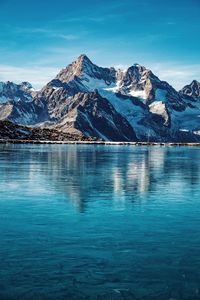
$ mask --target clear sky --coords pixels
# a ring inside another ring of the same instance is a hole
[[[125,67],[137,63],[144,65],[149,68],[162,79],[168,81],[178,89],[194,79],[200,80],[200,0],[103,0],[99,1],[91,0],[60,0],[56,1],[48,0],[0,0],[0,81],[11,80],[17,82],[28,80],[37,88],[43,85],[49,80],[55,76],[58,71],[84,52],[94,63],[104,66],[118,66]]]

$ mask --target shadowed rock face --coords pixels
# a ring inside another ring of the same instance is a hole
[[[5,83],[0,83],[0,120],[9,120],[17,124],[29,125],[33,125],[42,122],[46,119],[49,119],[48,112],[46,108],[46,104],[42,103],[41,99],[38,103],[34,100],[34,95],[37,93],[33,89],[30,83],[26,82],[22,82],[21,84],[15,84],[11,82]]]
[[[32,100],[32,96],[33,88],[31,84],[27,82],[23,82],[20,84],[14,84],[13,82],[9,82],[9,81],[5,83],[4,82],[0,82],[0,102],[1,104],[6,103],[10,101],[19,102],[17,101],[29,102]]]
[[[72,127],[80,131],[86,136],[92,136],[103,139],[107,140],[120,141],[130,141],[128,140],[136,141],[137,138],[133,129],[130,125],[125,118],[115,111],[114,107],[110,104],[108,100],[100,96],[98,92],[93,92],[89,93],[80,93],[74,96],[68,104],[68,111],[67,116],[64,116],[57,126],[58,128],[66,131]]]
[[[10,102],[6,104],[2,105],[0,105],[0,120],[7,120],[11,121],[16,124],[29,125],[35,125],[39,123],[49,119],[49,114],[47,109],[46,106],[42,106],[38,105],[33,101],[28,103],[26,102],[19,101],[16,103]]]
[[[148,105],[149,105],[155,101],[167,102],[167,106],[171,107],[178,111],[185,109],[185,103],[183,102],[181,97],[177,91],[165,81],[161,81],[158,77],[153,74],[152,71],[147,69],[143,66],[136,64],[128,68],[121,78],[120,88],[120,92],[127,95],[139,96],[142,101]]]
[[[111,68],[103,68],[93,64],[86,55],[81,55],[75,61],[59,72],[59,74],[38,92],[34,91],[29,83],[25,82],[19,85],[11,83],[0,83],[0,120],[8,120],[16,124],[37,126],[41,128],[58,129],[64,133],[75,134],[93,137],[100,139],[119,141],[134,141],[138,140],[145,141],[172,141],[183,142],[200,140],[200,124],[199,119],[200,101],[197,101],[200,94],[199,84],[196,80],[178,92],[166,82],[161,80],[149,70],[139,64],[135,64],[124,71]]]
[[[194,80],[190,83],[192,84],[186,85],[185,88],[184,86],[180,92],[181,94],[195,98],[195,99],[200,98],[200,82],[199,82],[195,80]]]

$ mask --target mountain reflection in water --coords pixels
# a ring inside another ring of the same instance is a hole
[[[0,299],[48,299],[93,300],[108,299],[167,300],[171,299],[184,300],[199,300],[200,264],[199,256],[200,242],[200,148],[174,147],[176,148],[98,145],[0,145],[0,233],[1,237],[0,250]]]
[[[46,145],[33,146],[18,145],[18,149],[11,145],[1,147],[0,159],[8,160],[10,163],[6,172],[0,175],[1,185],[8,182],[11,187],[13,182],[10,182],[10,173],[15,174],[12,169],[17,167],[18,177],[23,176],[23,172],[27,172],[26,190],[33,181],[42,182],[47,182],[50,187],[63,194],[67,201],[71,201],[80,212],[84,212],[88,205],[93,195],[98,195],[98,202],[102,199],[106,199],[114,204],[123,208],[124,202],[128,200],[133,203],[146,200],[146,196],[150,192],[166,190],[166,184],[170,194],[176,188],[176,193],[180,194],[184,193],[184,184],[188,182],[191,186],[191,197],[193,192],[192,186],[200,183],[200,165],[196,162],[200,155],[198,149],[179,148],[143,147],[121,146],[81,145],[56,146],[50,145],[47,150]],[[192,151],[193,160],[188,159],[188,151]],[[28,163],[28,169],[24,169],[22,165]],[[15,165],[11,164],[15,160]]]

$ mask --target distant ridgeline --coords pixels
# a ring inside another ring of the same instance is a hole
[[[140,65],[135,64],[126,70],[100,67],[92,63],[86,55],[81,55],[80,57],[61,71],[57,76],[39,91],[35,91],[30,83],[15,84],[11,82],[0,83],[0,139],[7,139],[70,140],[90,140],[123,141],[174,142],[200,142],[200,83],[195,80],[178,92],[166,82],[162,81],[149,70]]]

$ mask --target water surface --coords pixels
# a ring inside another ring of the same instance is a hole
[[[200,299],[200,149],[183,147],[177,148],[98,145],[0,145],[0,299],[140,299],[144,300],[161,299]]]

